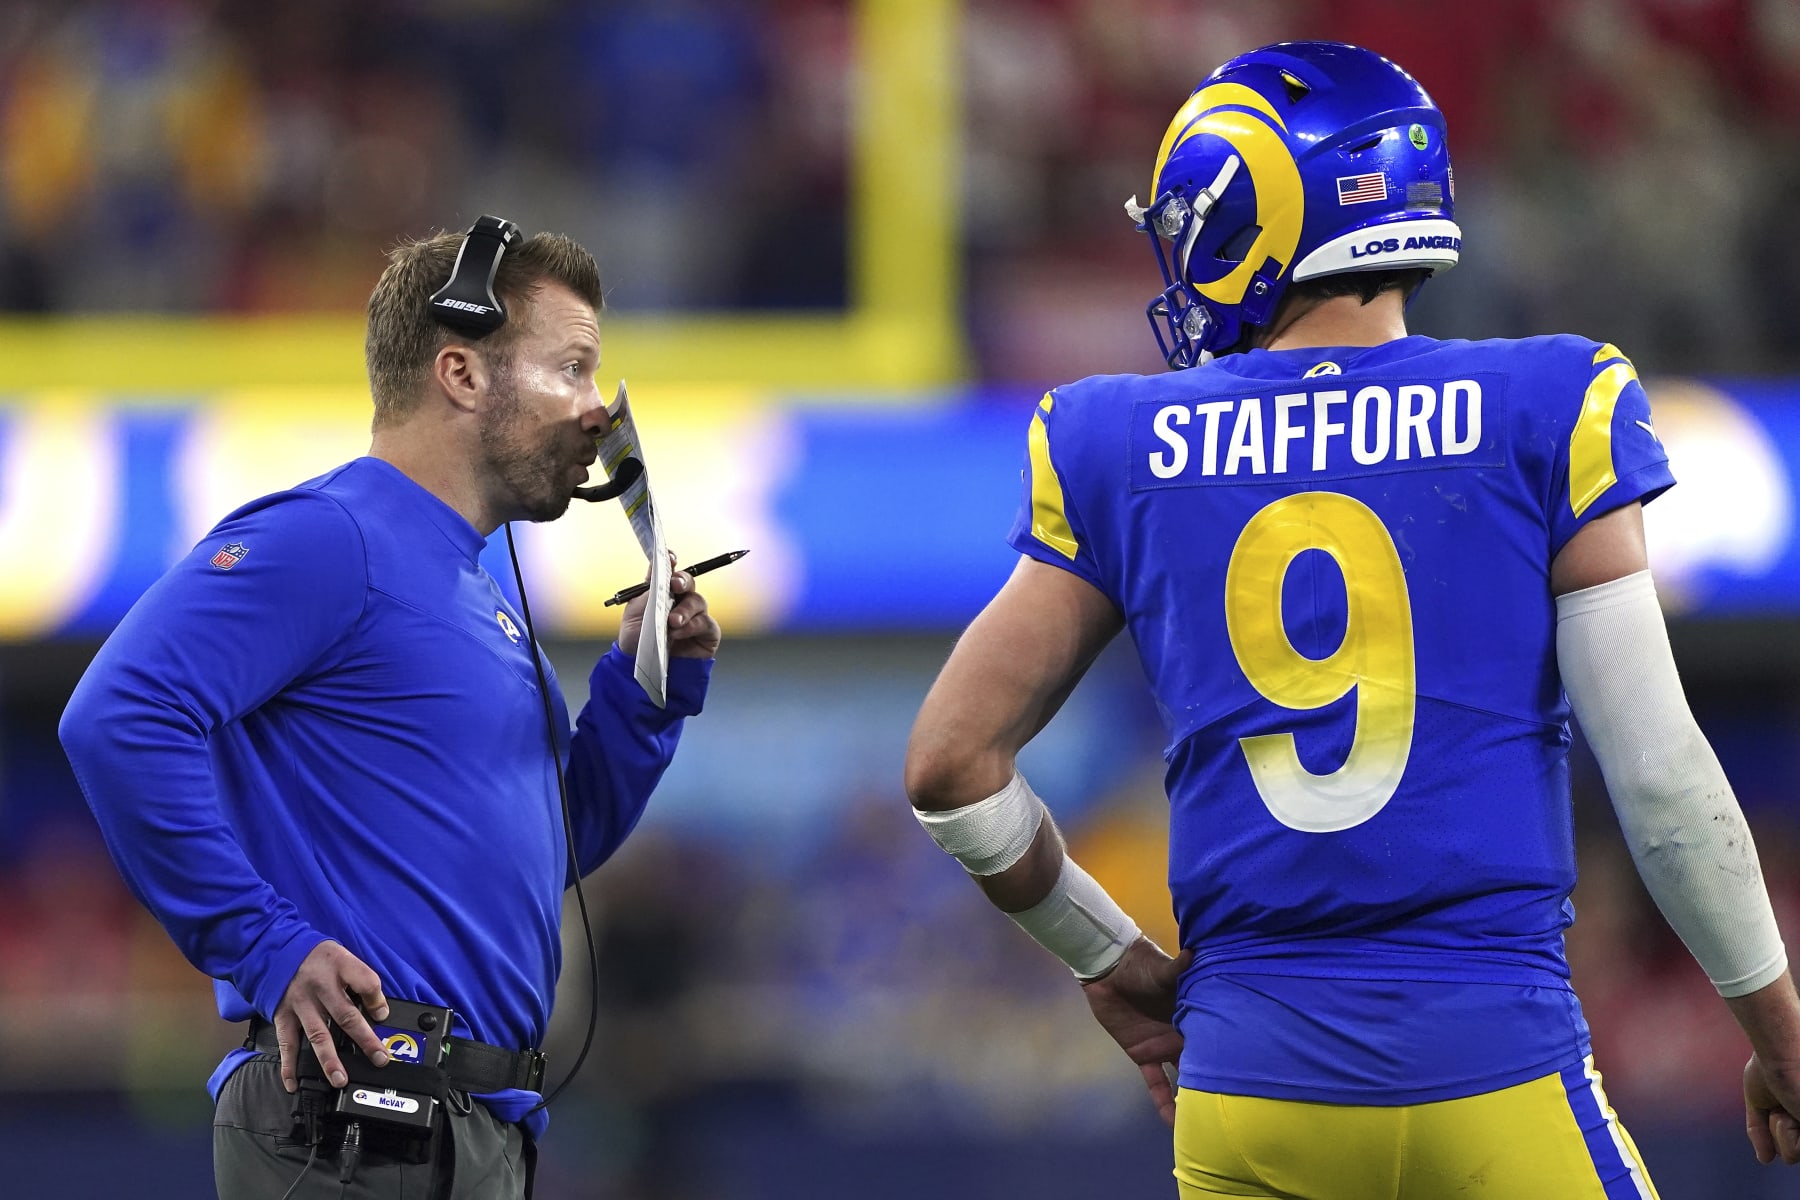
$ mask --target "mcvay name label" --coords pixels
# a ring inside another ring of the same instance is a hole
[[[1134,409],[1131,440],[1131,489],[1246,483],[1273,477],[1327,478],[1438,465],[1445,459],[1457,459],[1460,466],[1504,466],[1504,380],[1493,374],[1445,381],[1358,383],[1347,377],[1321,376],[1336,386],[1319,390],[1179,403],[1139,402]]]
[[[418,1100],[408,1097],[376,1092],[366,1089],[356,1089],[352,1095],[353,1102],[360,1105],[381,1110],[410,1114],[418,1113],[420,1107]]]

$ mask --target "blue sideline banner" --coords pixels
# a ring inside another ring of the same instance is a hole
[[[737,633],[940,630],[964,624],[1003,581],[1015,557],[1004,541],[1017,505],[1026,426],[1037,392],[977,390],[922,396],[891,405],[833,404],[724,387],[660,392],[653,382],[633,383],[633,400],[670,543],[685,563],[742,547],[753,554],[707,580],[706,591],[722,617]],[[368,443],[368,401],[353,394],[285,390],[180,397],[37,393],[0,397],[0,640],[103,636],[149,583],[237,504],[311,477],[365,451]],[[1795,482],[1800,476],[1800,384],[1651,380],[1655,422],[1681,483],[1646,509],[1653,559],[1666,605],[1676,614],[1709,617],[1800,614],[1800,548],[1794,536]],[[622,513],[610,505],[577,508],[557,523],[520,529],[521,556],[544,634],[574,637],[610,636],[617,613],[600,602],[642,575],[642,560]],[[485,560],[497,579],[510,576],[501,537]]]

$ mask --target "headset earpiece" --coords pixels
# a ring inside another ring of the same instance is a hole
[[[516,223],[491,215],[482,215],[468,231],[460,248],[450,280],[430,297],[429,309],[433,318],[467,337],[478,340],[499,328],[508,316],[492,288],[502,254],[525,236]]]

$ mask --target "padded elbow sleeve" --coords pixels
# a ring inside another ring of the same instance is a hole
[[[1746,995],[1776,980],[1786,967],[1786,954],[1774,918],[1751,833],[1718,761],[1690,712],[1676,669],[1649,571],[1558,597],[1557,658],[1566,692],[1601,769],[1636,868],[1663,915],[1724,997]]]
[[[971,875],[988,876],[1000,873],[1015,864],[1030,847],[1048,810],[1023,777],[1015,771],[1005,788],[972,805],[941,812],[914,810],[914,815],[941,849],[958,860]]]

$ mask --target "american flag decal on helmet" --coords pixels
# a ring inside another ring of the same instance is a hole
[[[243,543],[233,542],[225,545],[210,559],[210,564],[216,568],[223,570],[228,570],[232,568],[246,556],[248,549]]]
[[[1336,181],[1339,205],[1346,205],[1387,200],[1388,193],[1385,177],[1381,172],[1345,177],[1338,177]]]

